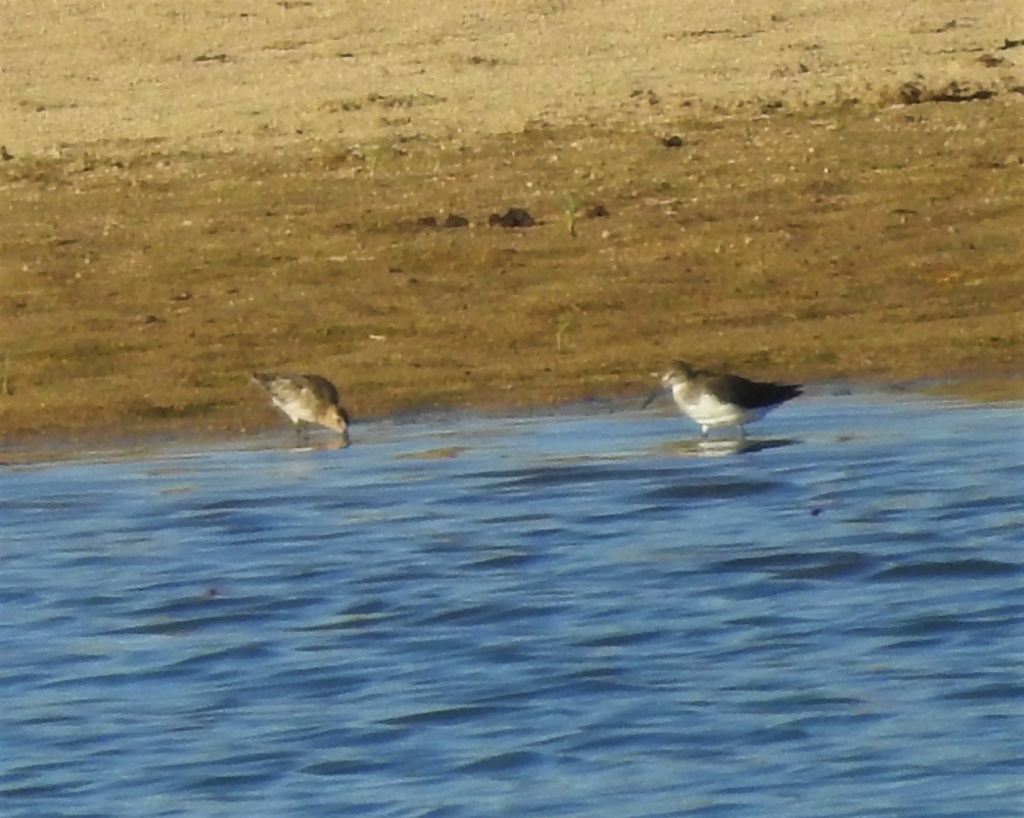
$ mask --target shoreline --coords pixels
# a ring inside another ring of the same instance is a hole
[[[48,429],[254,428],[272,423],[246,379],[252,370],[315,371],[336,382],[353,416],[372,416],[440,406],[507,407],[542,405],[646,390],[647,374],[679,356],[762,380],[977,378],[1018,371],[1024,355],[1024,238],[1024,156],[1016,142],[1021,104],[998,100],[878,110],[848,109],[678,121],[683,146],[668,148],[652,133],[576,125],[484,138],[472,150],[424,143],[395,145],[373,163],[340,147],[298,152],[81,167],[67,162],[2,166],[10,208],[2,232],[7,265],[0,273],[0,347],[10,394],[0,395],[0,440]],[[488,214],[526,207],[538,222],[532,227],[487,226]],[[456,228],[443,226],[450,213],[466,217]]]
[[[782,15],[754,7],[669,6],[649,0],[618,0],[596,8],[522,0],[501,9],[457,3],[424,13],[403,1],[337,11],[321,4],[289,3],[258,12],[236,1],[157,16],[134,0],[118,15],[90,0],[70,11],[26,7],[11,21],[12,77],[24,79],[24,92],[7,103],[0,168],[0,367],[0,442],[36,435],[271,428],[275,416],[244,382],[252,370],[316,372],[336,382],[353,417],[376,417],[439,407],[518,408],[646,392],[649,372],[678,357],[762,380],[977,378],[1019,373],[1024,354],[1024,150],[1020,147],[1024,53],[1009,7],[945,2],[922,11],[872,2],[849,8],[810,0]],[[36,34],[42,26],[67,46],[39,60]],[[533,226],[500,226],[510,207],[528,211]],[[117,31],[124,48],[96,48]]]
[[[198,445],[236,446],[264,439],[284,439],[293,436],[291,424],[268,404],[262,421],[246,427],[232,426],[227,418],[213,426],[150,423],[132,424],[129,429],[102,427],[35,429],[16,436],[0,438],[0,466],[31,466],[115,456],[119,458],[187,446],[190,452]],[[1024,373],[1019,372],[965,378],[927,377],[911,381],[846,379],[802,382],[806,390],[801,399],[827,397],[876,397],[952,401],[973,404],[1024,402]],[[510,407],[469,405],[427,408],[353,419],[353,445],[359,445],[358,430],[363,423],[410,425],[427,421],[481,417],[531,418],[567,414],[608,415],[640,409],[644,393],[636,392],[624,395],[596,396],[553,404],[533,404]],[[332,440],[330,433],[319,430],[315,437],[321,448]],[[686,418],[679,414],[683,436],[689,427]],[[676,412],[669,400],[666,404],[669,415]],[[659,414],[657,410],[649,410],[652,417]]]

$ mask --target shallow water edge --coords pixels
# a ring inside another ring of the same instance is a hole
[[[71,432],[51,431],[23,434],[6,440],[0,435],[0,466],[99,458],[143,458],[166,449],[235,446],[259,448],[268,440],[295,438],[285,420],[253,431],[196,426],[166,430],[159,423],[137,428],[127,433],[122,429],[98,428]],[[839,381],[805,384],[804,400],[818,396],[870,395],[898,397],[915,396],[965,404],[1012,403],[1024,400],[1024,372],[1016,375],[966,379],[944,378],[885,384]],[[603,398],[553,406],[528,406],[502,410],[470,407],[425,410],[382,417],[354,418],[354,430],[357,435],[360,425],[383,423],[408,424],[449,421],[457,425],[462,419],[483,418],[607,414],[632,411],[641,405],[644,395]],[[325,445],[330,440],[318,434],[318,440]],[[755,424],[752,438],[758,437]]]

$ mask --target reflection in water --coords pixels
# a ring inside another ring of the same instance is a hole
[[[665,449],[680,456],[689,457],[725,457],[734,455],[751,454],[772,449],[794,445],[801,442],[795,439],[772,439],[758,440],[747,438],[696,438],[669,444]]]
[[[1019,407],[810,398],[763,422],[777,439],[677,442],[679,418],[634,412],[359,424],[343,456],[315,435],[305,450],[289,449],[279,436],[245,440],[245,448],[161,448],[64,463],[0,468],[0,687],[1,795],[4,818],[68,814],[493,816],[760,815],[1013,815],[1021,803],[1019,645],[1023,624],[1019,461],[1005,436],[1020,429]]]
[[[297,445],[291,450],[296,451],[339,451],[347,448],[351,445],[350,438],[333,437],[328,439],[318,440],[314,442],[306,440],[303,445]]]

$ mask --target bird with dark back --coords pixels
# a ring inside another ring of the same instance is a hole
[[[702,437],[707,437],[710,428],[737,426],[741,438],[745,436],[744,425],[760,419],[771,410],[802,394],[802,386],[798,385],[754,381],[735,374],[699,369],[679,360],[660,377],[660,387],[644,402],[644,409],[663,391],[668,390],[682,412],[700,425]]]

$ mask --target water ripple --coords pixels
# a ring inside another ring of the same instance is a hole
[[[699,441],[674,413],[598,412],[522,418],[434,418],[415,423],[363,423],[348,451],[294,450],[285,435],[202,451],[167,448],[144,456],[118,454],[60,464],[0,468],[3,586],[0,590],[0,748],[0,813],[17,818],[45,815],[372,815],[477,818],[481,816],[771,816],[1012,815],[1024,798],[1021,663],[1024,623],[1020,458],[1006,435],[1021,424],[1019,407],[969,407],[936,401],[862,396],[807,398],[762,423],[763,439]]]

